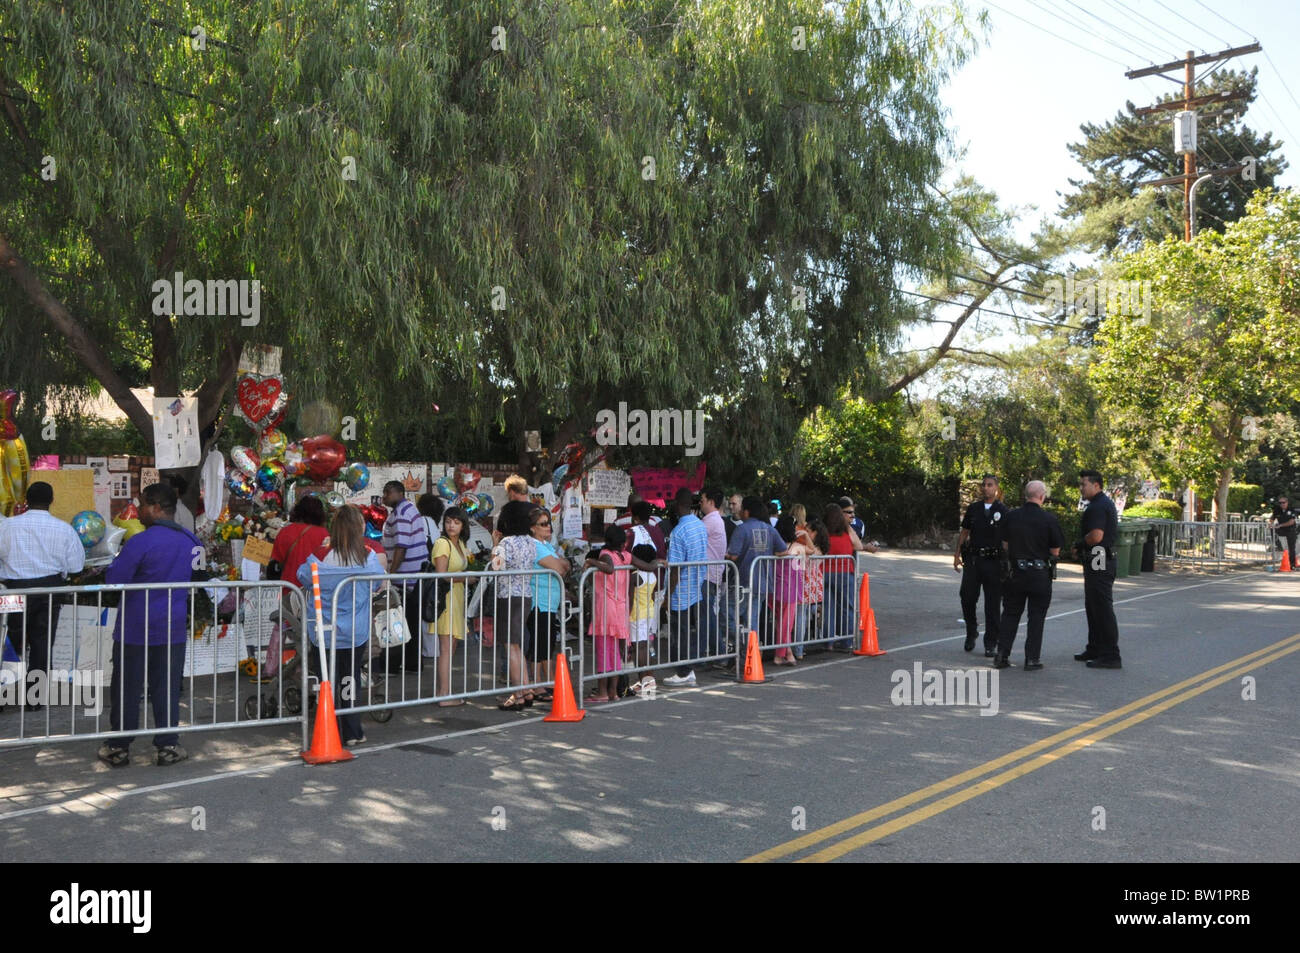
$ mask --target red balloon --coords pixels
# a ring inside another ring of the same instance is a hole
[[[366,504],[358,507],[368,522],[369,522],[377,529],[382,529],[387,518],[388,514],[388,510],[382,505],[374,505]]]
[[[322,435],[302,441],[303,453],[303,460],[306,465],[306,474],[316,480],[323,481],[333,478],[344,464],[347,449],[332,436]]]
[[[481,478],[480,472],[470,468],[457,466],[454,471],[454,483],[458,493],[462,494],[472,492],[477,486]]]
[[[17,439],[19,433],[18,428],[13,418],[15,406],[19,396],[16,390],[9,389],[0,392],[0,439],[8,440]]]

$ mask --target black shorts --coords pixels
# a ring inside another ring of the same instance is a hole
[[[559,632],[559,618],[557,613],[538,611],[530,614],[523,644],[523,653],[526,659],[531,662],[549,661]]]

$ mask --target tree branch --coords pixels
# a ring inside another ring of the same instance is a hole
[[[150,443],[153,437],[152,414],[133,395],[129,385],[116,371],[107,355],[86,329],[52,294],[27,262],[18,255],[4,235],[0,233],[0,268],[7,272],[32,303],[43,312],[57,331],[63,335],[74,355],[98,380],[120,408]]]

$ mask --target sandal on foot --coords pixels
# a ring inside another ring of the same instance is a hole
[[[98,749],[97,755],[98,759],[111,767],[119,767],[128,765],[130,760],[129,749],[105,744]]]
[[[520,696],[512,693],[506,700],[497,706],[499,710],[508,711],[522,711],[527,705],[526,701]]]
[[[553,692],[549,690],[544,692],[535,694],[534,697],[535,701],[539,703],[545,703],[552,702],[554,698]]]
[[[184,748],[179,745],[159,747],[156,752],[156,765],[163,766],[173,765],[187,759],[188,755]]]

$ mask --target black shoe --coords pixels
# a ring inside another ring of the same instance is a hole
[[[1043,669],[1043,665],[1040,660],[1035,659],[1031,660],[1027,659],[1025,662],[1023,667],[1024,671],[1034,671]]]
[[[1084,652],[1076,654],[1073,656],[1076,661],[1089,661],[1096,657],[1085,650]]]
[[[1117,659],[1106,660],[1093,658],[1088,660],[1086,664],[1088,668],[1115,669],[1122,669],[1122,664],[1121,660]]]
[[[985,658],[996,658],[997,654],[996,649],[990,648],[986,648],[984,654]]]
[[[1006,656],[997,656],[991,666],[995,669],[1005,669],[1013,666],[1012,664]]]
[[[964,651],[969,652],[973,650],[977,640],[977,636],[967,636],[964,643]]]

